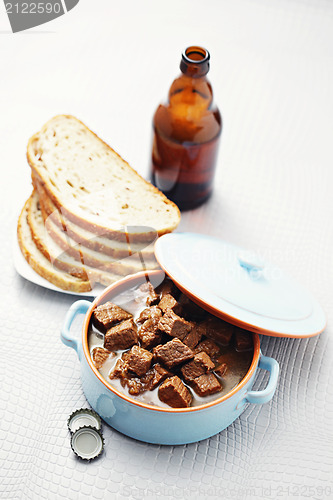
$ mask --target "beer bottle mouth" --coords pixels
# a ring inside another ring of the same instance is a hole
[[[182,55],[180,66],[181,71],[185,74],[194,78],[203,76],[207,74],[209,70],[209,63],[210,55],[208,51],[204,48],[197,46],[191,46],[186,48]]]
[[[191,47],[186,48],[182,55],[183,60],[188,63],[202,64],[210,60],[210,55],[208,51],[204,48],[197,46],[189,46]]]

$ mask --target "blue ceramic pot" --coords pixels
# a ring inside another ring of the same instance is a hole
[[[81,365],[81,374],[83,390],[88,401],[93,409],[113,428],[130,437],[146,442],[158,444],[171,445],[183,444],[200,441],[218,433],[231,424],[244,410],[248,403],[261,404],[268,402],[273,396],[277,385],[279,366],[276,360],[261,354],[258,334],[253,333],[254,353],[250,368],[243,380],[229,393],[205,405],[182,409],[155,407],[133,399],[111,387],[104,379],[93,364],[88,347],[88,328],[92,312],[96,306],[113,298],[125,290],[144,282],[147,273],[142,272],[135,275],[129,276],[105,289],[101,295],[95,299],[93,303],[85,300],[79,300],[72,305],[67,314],[61,334],[62,342],[76,351]],[[265,389],[260,391],[251,391],[258,367],[267,370],[270,374],[268,383]],[[80,314],[85,314],[83,323],[81,339],[77,339],[71,334],[70,329],[75,317]],[[152,271],[148,273],[151,278],[161,276],[161,271]]]

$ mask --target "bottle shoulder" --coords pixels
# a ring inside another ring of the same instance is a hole
[[[168,101],[171,105],[176,104],[181,101],[185,102],[190,106],[202,106],[208,108],[213,104],[213,92],[211,84],[206,77],[196,78],[192,78],[185,75],[181,75],[173,81],[170,87],[168,95]]]
[[[185,100],[181,99],[171,103],[169,102],[160,104],[156,110],[153,119],[153,125],[157,133],[180,143],[187,142],[197,144],[208,142],[219,136],[222,130],[222,116],[217,106],[212,101],[209,106],[203,105],[199,99],[200,105],[194,105],[190,104]],[[192,96],[188,99],[192,102]]]

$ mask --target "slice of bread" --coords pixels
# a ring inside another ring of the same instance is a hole
[[[52,239],[45,228],[44,221],[39,206],[37,193],[34,191],[27,202],[27,221],[29,226],[32,239],[38,249],[49,261],[55,267],[81,279],[88,280],[89,278],[84,266],[76,262],[72,257],[67,255]]]
[[[44,188],[54,204],[66,217],[80,226],[92,232],[116,239],[122,239],[124,232],[129,233],[132,241],[148,241],[155,232],[159,235],[173,231],[179,225],[180,215],[178,207],[156,188],[146,181],[123,160],[118,154],[73,116],[59,115],[47,122],[40,131],[28,141],[27,157],[33,173]]]
[[[129,256],[123,259],[114,259],[104,254],[95,251],[78,244],[67,235],[66,232],[56,226],[49,217],[44,221],[37,192],[34,190],[29,206],[28,222],[31,228],[33,236],[36,232],[35,242],[40,244],[41,236],[43,236],[43,243],[42,248],[39,247],[46,257],[49,248],[52,248],[52,254],[56,256],[60,255],[73,258],[73,265],[77,263],[97,269],[103,272],[112,273],[119,276],[118,278],[147,269],[149,264],[149,269],[156,269],[158,266],[156,259],[146,263],[141,256],[137,255]]]
[[[50,262],[55,267],[81,279],[90,280],[93,284],[97,282],[107,286],[124,277],[122,275],[111,272],[105,271],[102,265],[94,267],[86,265],[83,258],[81,260],[77,260],[59,246],[49,234],[46,229],[39,205],[38,195],[35,190],[27,202],[27,220],[33,241],[38,249]],[[141,266],[138,270],[142,270]]]
[[[90,291],[93,285],[90,280],[77,278],[54,267],[44,255],[37,248],[32,238],[29,226],[27,220],[29,199],[22,209],[18,222],[17,233],[19,246],[24,257],[33,270],[41,276],[59,288],[77,293],[82,293]]]
[[[76,244],[80,244],[92,250],[109,256],[115,259],[121,259],[140,252],[142,258],[147,262],[155,261],[153,246],[156,238],[153,238],[152,242],[131,243],[124,232],[123,237],[123,241],[117,240],[113,240],[102,235],[98,235],[79,226],[72,222],[57,209],[48,196],[45,190],[33,176],[33,182],[34,186],[38,192],[40,206],[44,220],[50,233],[56,238],[57,229],[62,231],[72,242],[72,246]]]

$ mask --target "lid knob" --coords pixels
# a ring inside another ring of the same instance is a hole
[[[251,273],[251,271],[255,272],[255,274],[259,273],[264,270],[265,265],[263,261],[258,255],[253,252],[249,251],[242,251],[237,254],[237,256],[238,260],[241,266]]]

